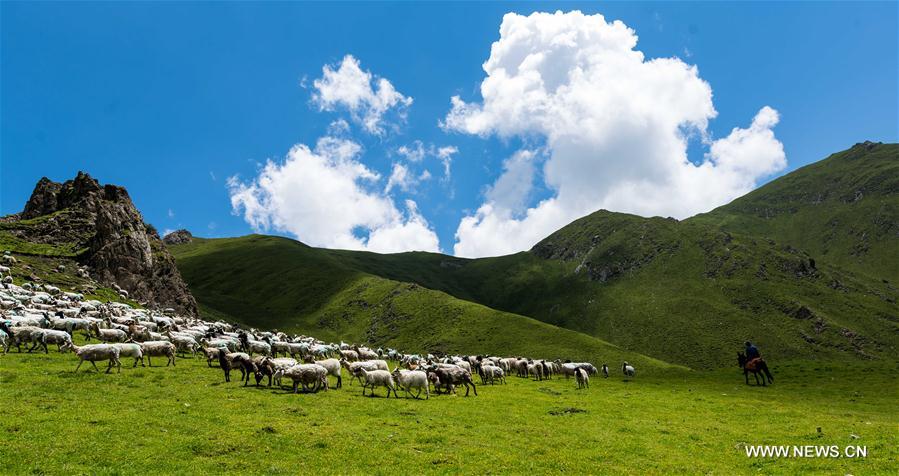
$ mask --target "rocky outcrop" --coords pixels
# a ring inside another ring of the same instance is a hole
[[[168,234],[163,237],[163,242],[167,245],[175,245],[187,243],[191,242],[193,238],[191,233],[185,229],[179,229]]]
[[[91,276],[104,285],[111,286],[115,284],[128,291],[130,297],[151,307],[172,308],[189,315],[197,315],[197,304],[175,266],[175,261],[152,226],[144,223],[141,215],[132,202],[125,188],[113,185],[101,185],[86,173],[79,172],[76,178],[60,184],[43,177],[37,184],[20,217],[29,224],[14,231],[19,238],[42,243],[66,243],[70,249],[79,250],[75,259],[89,267]]]

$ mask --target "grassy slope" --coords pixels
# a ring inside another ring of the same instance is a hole
[[[4,402],[4,417],[0,422],[0,456],[4,474],[296,474],[313,468],[339,474],[458,473],[544,474],[552,472],[624,474],[803,474],[895,474],[899,470],[895,367],[775,366],[776,385],[765,388],[744,385],[735,369],[712,372],[674,372],[625,382],[619,377],[592,380],[590,390],[576,391],[572,380],[534,382],[511,377],[507,386],[478,386],[479,397],[433,397],[427,401],[363,398],[358,385],[312,395],[291,395],[279,389],[243,388],[237,383],[224,384],[221,372],[199,360],[179,359],[176,368],[123,368],[122,374],[98,375],[85,369],[73,374],[76,363],[71,354],[12,354],[0,356],[0,401]],[[743,447],[748,444],[813,445],[866,445],[869,453],[866,459],[747,458]],[[573,408],[584,412],[563,413]]]
[[[257,235],[240,238],[215,240],[198,239],[191,243],[171,247],[181,272],[208,317],[226,318],[254,326],[304,333],[327,339],[366,342],[374,346],[393,346],[409,351],[485,353],[579,359],[601,362],[617,363],[626,360],[651,368],[668,368],[667,364],[626,351],[592,337],[556,327],[528,318],[457,299],[445,293],[365,274],[343,265],[328,254],[292,240]]]
[[[681,222],[656,218],[649,219],[600,211],[559,230],[528,253],[469,261],[426,252],[389,255],[341,251],[328,252],[353,268],[392,279],[413,282],[462,298],[583,332],[656,357],[701,366],[718,366],[746,337],[758,341],[769,354],[781,358],[802,357],[831,359],[849,356],[896,356],[898,315],[896,286],[881,279],[895,281],[899,256],[899,145],[859,145],[781,178],[716,211]],[[818,269],[809,273],[812,259]]]
[[[338,251],[326,251],[354,268],[393,279],[414,282],[489,306],[594,335],[618,345],[665,360],[701,367],[727,366],[735,350],[747,338],[757,341],[771,358],[841,359],[854,356],[895,358],[897,345],[897,292],[889,285],[820,262],[813,272],[804,253],[761,239],[726,233],[706,225],[657,218],[651,219],[601,211],[571,223],[536,246],[533,252],[471,261],[421,252],[392,255]],[[813,314],[802,314],[803,305]]]
[[[886,278],[894,283],[899,282],[899,177],[899,144],[876,145],[869,150],[863,143],[848,150],[834,154],[826,159],[799,169],[709,213],[695,217],[691,221],[713,224],[732,231],[769,237],[781,243],[789,244],[807,251],[816,259],[877,278]]]

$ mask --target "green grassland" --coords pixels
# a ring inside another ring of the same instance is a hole
[[[746,386],[737,368],[706,372],[675,370],[645,375],[639,366],[636,378],[626,382],[616,371],[610,379],[593,378],[589,390],[576,390],[574,380],[557,379],[540,382],[511,377],[508,385],[478,386],[478,397],[432,396],[430,400],[386,399],[382,388],[376,398],[362,397],[358,384],[327,392],[295,395],[283,389],[243,387],[235,381],[225,384],[220,369],[207,367],[204,359],[178,359],[176,367],[131,368],[127,360],[120,374],[97,374],[83,368],[76,374],[73,354],[17,354],[0,355],[0,398],[5,416],[0,420],[0,458],[3,474],[291,474],[314,472],[349,474],[540,474],[549,472],[636,474],[796,474],[803,471],[836,474],[897,474],[899,453],[896,365],[780,364],[773,367],[777,384],[767,387]],[[743,447],[756,444],[867,446],[866,459],[747,458]]]

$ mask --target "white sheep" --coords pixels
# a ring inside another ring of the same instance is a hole
[[[362,395],[365,396],[365,391],[367,388],[371,388],[370,396],[374,397],[374,389],[378,387],[383,387],[387,388],[387,397],[388,399],[392,390],[396,398],[398,398],[396,391],[394,380],[390,372],[386,370],[375,370],[369,371],[364,368],[359,368],[357,371],[357,375],[362,378],[363,386],[363,390]]]
[[[143,353],[143,349],[141,345],[137,343],[117,343],[112,345],[116,347],[120,350],[120,357],[131,357],[135,358],[133,367],[137,366],[138,361],[140,361],[141,365],[144,366]]]
[[[83,346],[77,346],[73,344],[72,348],[76,355],[80,360],[78,365],[75,370],[76,373],[85,361],[90,361],[99,374],[99,370],[94,362],[108,360],[109,364],[106,373],[110,372],[113,365],[117,366],[118,372],[121,372],[121,364],[119,360],[120,352],[119,348],[108,344],[98,344]]]
[[[44,329],[33,326],[15,326],[11,328],[4,323],[0,323],[0,327],[9,337],[9,345],[15,345],[21,354],[21,344],[23,344],[33,343],[32,334],[36,333],[39,334]]]
[[[379,358],[379,355],[374,351],[368,348],[355,346],[353,349],[357,353],[359,360],[374,360]]]
[[[336,388],[338,389],[342,387],[342,381],[341,362],[333,358],[308,362],[312,358],[307,359],[307,363],[313,363],[319,365],[323,367],[328,371],[328,375],[333,376],[337,378]]]
[[[63,352],[68,349],[71,348],[73,343],[70,335],[63,331],[48,329],[43,329],[40,333],[40,343],[46,353],[48,353],[48,344],[56,344],[59,352]]]
[[[148,341],[140,343],[143,353],[147,358],[148,365],[152,368],[152,362],[150,357],[155,356],[162,356],[167,357],[168,360],[166,366],[175,365],[175,359],[176,347],[171,342],[159,340],[161,341]]]
[[[414,398],[419,399],[423,389],[427,399],[429,399],[429,383],[426,372],[417,370],[403,370],[396,368],[392,374],[400,388],[402,388],[407,398],[411,394],[410,389],[414,388],[419,389]]]
[[[378,370],[389,370],[386,361],[382,360],[376,360],[356,362],[349,362],[343,358],[340,363],[343,367],[347,369],[351,377],[350,384],[351,386],[354,379],[361,381],[361,377],[357,370],[364,369],[369,371]]]
[[[576,373],[575,373],[577,389],[589,388],[589,378],[588,374],[586,370],[582,368],[577,368]]]
[[[125,342],[128,338],[128,334],[123,330],[111,328],[109,329],[101,329],[96,321],[92,326],[95,335],[100,341],[110,343],[118,343]]]
[[[328,372],[324,367],[316,364],[299,364],[284,370],[277,370],[275,378],[280,382],[281,377],[285,376],[293,380],[293,393],[298,393],[298,387],[301,383],[305,392],[310,390],[317,391],[321,389],[328,390],[327,378]]]
[[[634,367],[630,365],[626,361],[623,363],[622,370],[623,372],[626,377],[634,377],[635,375],[635,369]]]
[[[494,384],[497,380],[504,384],[506,383],[505,374],[502,368],[496,366],[490,365],[482,365],[480,375],[483,383],[487,383]]]
[[[167,336],[174,345],[175,345],[178,352],[194,354],[199,350],[200,346],[194,338],[190,336],[182,334],[175,334],[169,333]]]
[[[268,343],[261,341],[252,340],[248,340],[244,343],[245,347],[245,351],[250,355],[254,353],[259,353],[265,355],[271,355],[271,347]]]
[[[295,359],[286,357],[280,358],[274,358],[269,360],[274,370],[274,384],[281,387],[281,378],[283,375],[283,371],[288,369],[300,363]]]

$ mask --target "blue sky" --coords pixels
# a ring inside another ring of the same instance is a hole
[[[597,160],[585,169],[597,178],[602,194],[583,193],[565,203],[580,188],[569,172],[552,172],[591,156],[565,156],[580,125],[564,131],[525,118],[507,129],[501,114],[479,91],[504,14],[561,11],[577,10],[624,22],[639,38],[636,48],[648,59],[675,57],[698,68],[696,75],[710,87],[714,110],[705,129],[684,132],[689,161],[701,165],[713,140],[726,139],[735,127],[750,130],[753,118],[782,145],[785,164],[767,147],[770,164],[753,171],[752,184],[759,184],[864,140],[897,142],[897,3],[815,3],[763,4],[685,3],[293,4],[9,3],[0,4],[2,48],[0,78],[0,214],[19,212],[40,176],[64,181],[83,169],[102,181],[126,186],[146,219],[160,230],[186,228],[201,236],[235,236],[253,232],[244,207],[233,213],[228,177],[238,176],[235,183],[252,186],[267,159],[281,166],[295,144],[315,145],[340,118],[351,126],[340,137],[361,147],[352,160],[381,178],[360,180],[362,191],[400,215],[374,225],[349,222],[361,248],[377,227],[404,226],[420,218],[445,252],[476,256],[524,249],[559,220],[603,206],[644,214],[690,213],[702,205],[665,208],[656,195],[634,185],[633,174],[616,175],[632,161]],[[314,85],[326,64],[335,69],[351,54],[361,69],[386,80],[412,105],[385,113],[383,134],[369,134],[340,103],[324,108]],[[304,239],[307,202],[282,205],[294,209],[267,212],[268,232]],[[428,154],[421,162],[407,162],[397,149],[414,143],[453,148],[451,177],[444,177],[441,160]],[[418,178],[426,169],[432,177],[403,189],[384,190],[394,164],[405,164]],[[447,126],[453,95],[478,110]],[[703,201],[710,207],[727,195],[679,197],[685,186],[674,187],[669,202]],[[544,221],[541,202],[554,199],[565,212]],[[598,155],[630,150],[627,141],[597,145]],[[461,240],[470,242],[460,249],[457,234],[465,217],[474,219]],[[340,247],[323,230],[314,244]],[[764,105],[776,110],[779,121],[762,118]],[[491,215],[503,202],[509,211],[498,218]],[[534,155],[517,161],[511,158],[523,150]],[[535,230],[533,236],[515,231],[523,227]],[[297,216],[300,223],[274,224]],[[639,150],[644,141],[637,137],[632,144]],[[702,108],[701,100],[684,107]]]

